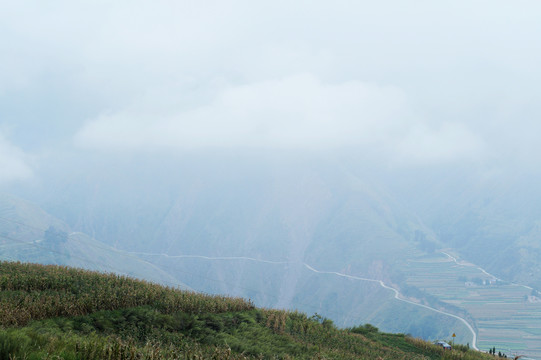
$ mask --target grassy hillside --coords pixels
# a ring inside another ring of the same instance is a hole
[[[63,267],[5,262],[0,262],[0,359],[215,359],[240,359],[255,358],[276,359],[481,359],[494,357],[460,348],[452,351],[444,351],[434,345],[399,334],[385,334],[368,325],[345,329],[337,329],[331,321],[316,315],[309,317],[300,313],[255,308],[251,302],[236,298],[204,295],[161,286],[112,274],[103,274]]]

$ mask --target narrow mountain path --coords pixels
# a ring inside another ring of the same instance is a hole
[[[128,252],[131,254],[138,255],[157,256],[161,256],[169,258],[197,258],[209,260],[245,260],[273,264],[289,264],[294,263],[289,261],[275,261],[265,260],[248,257],[240,256],[242,257],[213,257],[198,255],[170,255],[162,253],[160,254],[155,253],[135,252]]]
[[[383,281],[375,279],[364,278],[345,274],[337,272],[320,271],[305,263],[304,264],[307,268],[312,271],[321,274],[330,274],[355,280],[364,281],[374,282],[379,283],[380,286],[386,289],[393,291],[395,295],[394,297],[395,299],[406,303],[424,308],[438,313],[444,315],[452,317],[460,321],[465,324],[472,334],[472,349],[479,350],[476,345],[477,341],[477,336],[475,331],[471,325],[463,318],[459,316],[446,312],[442,311],[426,305],[422,304],[416,303],[412,301],[402,298],[398,290],[390,286],[386,285]]]
[[[463,323],[470,331],[472,335],[472,348],[479,351],[476,345],[477,343],[477,335],[475,331],[468,321],[461,317],[426,305],[413,302],[402,297],[402,296],[398,290],[385,284],[382,280],[360,277],[332,271],[321,271],[306,263],[302,262],[302,265],[308,269],[308,270],[318,274],[328,274],[346,278],[360,281],[373,282],[378,284],[384,288],[393,291],[395,299],[415,306],[421,307],[434,312],[457,319]],[[200,255],[174,255],[140,252],[129,252],[135,255],[158,256],[170,258],[198,258],[208,260],[224,261],[231,260],[241,260],[258,262],[270,264],[291,264],[295,262],[287,261],[273,261],[243,256],[237,257],[212,257]]]

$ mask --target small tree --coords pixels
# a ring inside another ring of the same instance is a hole
[[[49,226],[49,228],[45,231],[44,235],[44,239],[45,243],[50,244],[62,244],[66,242],[68,238],[68,234],[65,232],[53,226]]]

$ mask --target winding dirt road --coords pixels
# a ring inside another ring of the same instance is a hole
[[[437,313],[454,318],[462,322],[470,331],[472,335],[472,340],[471,345],[474,350],[479,350],[476,345],[477,341],[477,334],[471,325],[462,317],[446,312],[437,309],[426,305],[417,303],[403,298],[398,290],[390,286],[386,285],[383,281],[376,279],[365,278],[332,271],[325,271],[319,270],[306,263],[301,263],[309,270],[318,274],[328,274],[346,278],[360,281],[373,282],[378,284],[384,288],[394,292],[394,297],[396,300],[404,302],[414,306],[418,306]],[[206,260],[217,261],[239,260],[250,261],[279,265],[296,263],[297,262],[283,261],[273,261],[243,256],[235,257],[214,257],[199,255],[174,255],[150,253],[138,252],[132,252],[130,253],[135,255],[158,256],[172,258],[197,258]],[[453,257],[448,254],[444,253],[445,254],[456,261]]]

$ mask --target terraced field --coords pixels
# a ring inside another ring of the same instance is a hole
[[[541,302],[531,296],[532,289],[526,286],[508,283],[489,274],[472,264],[455,259],[453,254],[437,253],[431,256],[420,256],[410,259],[403,265],[408,284],[415,286],[435,296],[447,303],[457,306],[466,310],[474,320],[478,336],[477,346],[481,349],[486,350],[493,347],[507,354],[526,354],[531,357],[541,358]]]

